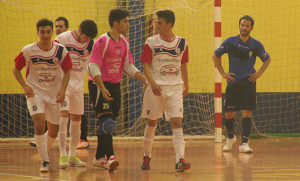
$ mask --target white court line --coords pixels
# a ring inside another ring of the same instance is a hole
[[[12,174],[4,173],[0,173],[0,175],[14,176],[18,177],[22,177],[34,179],[38,180],[43,179],[41,180],[46,180],[61,181],[67,181],[69,180],[54,179],[42,177],[31,176],[23,175]]]

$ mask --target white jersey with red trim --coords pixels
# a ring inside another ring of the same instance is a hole
[[[155,80],[158,85],[176,85],[184,83],[181,77],[181,64],[188,63],[188,46],[186,41],[183,37],[176,36],[170,41],[165,40],[159,35],[155,35],[147,39],[143,52],[140,59],[141,61],[149,64],[153,79]]]
[[[91,53],[93,49],[94,43],[93,39],[86,43],[81,43],[76,37],[73,31],[68,31],[58,35],[58,36],[55,40],[55,42],[57,42],[65,46],[69,53],[71,58],[72,64],[72,69],[68,86],[68,91],[77,92],[83,92],[84,78],[86,74],[88,65],[90,63],[90,59]]]
[[[63,72],[66,72],[71,69],[72,64],[68,53],[65,47],[57,43],[53,42],[49,50],[44,50],[40,47],[38,42],[30,44],[24,47],[19,55],[15,59],[15,66],[19,71],[26,65],[26,74],[27,84],[33,89],[34,93],[39,95],[43,100],[49,103],[54,104],[56,103],[56,97],[61,88],[62,84]]]

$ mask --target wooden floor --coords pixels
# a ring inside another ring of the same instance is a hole
[[[92,165],[92,160],[96,150],[96,142],[91,142],[91,147],[86,150],[79,150],[77,153],[82,160],[88,163],[88,167],[84,168],[75,168],[59,169],[58,165],[59,155],[59,149],[56,143],[50,152],[50,167],[51,171],[48,173],[39,173],[40,159],[36,149],[30,146],[28,142],[0,143],[0,181],[6,180],[7,181],[16,180],[21,181],[42,180],[57,181],[55,180],[90,181],[98,180],[109,181],[197,181],[201,180],[214,181],[246,181],[257,180],[261,181],[286,180],[300,180],[300,138],[266,138],[262,139],[252,139],[250,145],[255,150],[253,154],[238,153],[238,141],[234,146],[232,152],[222,153],[222,147],[224,143],[220,144],[216,144],[213,140],[186,140],[186,160],[192,164],[192,169],[181,173],[175,173],[175,156],[171,140],[157,141],[154,142],[151,170],[147,171],[142,171],[140,167],[143,155],[143,146],[142,141],[114,141],[115,153],[120,163],[119,169],[112,173]]]

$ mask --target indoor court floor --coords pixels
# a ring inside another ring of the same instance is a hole
[[[215,143],[214,140],[186,140],[186,161],[192,164],[192,169],[179,173],[175,171],[175,154],[173,149],[172,140],[154,140],[151,164],[151,170],[145,171],[140,169],[143,156],[143,144],[142,140],[132,141],[126,141],[122,140],[114,141],[115,154],[120,163],[119,167],[116,171],[111,173],[98,167],[92,166],[92,161],[96,151],[96,141],[90,142],[90,149],[78,150],[77,154],[81,160],[87,162],[88,166],[84,168],[80,168],[70,167],[66,169],[59,169],[58,165],[59,155],[59,149],[56,141],[50,152],[50,172],[46,173],[40,173],[39,170],[41,162],[37,150],[29,145],[29,141],[17,142],[0,142],[0,181],[35,181],[39,180],[48,181],[66,181],[68,180],[75,181],[176,181],[247,181],[300,180],[300,137],[294,137],[292,138],[268,138],[252,139],[250,145],[254,150],[253,154],[239,153],[238,148],[240,140],[238,139],[231,152],[222,152],[222,147],[225,142],[221,144]]]

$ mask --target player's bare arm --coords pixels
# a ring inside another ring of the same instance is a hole
[[[225,73],[225,72],[220,62],[220,60],[218,56],[214,53],[212,57],[213,60],[218,70],[222,76],[224,78],[229,82],[233,81],[236,79],[232,76],[236,75],[233,73]]]
[[[266,60],[261,67],[260,70],[252,74],[249,74],[249,76],[248,80],[252,82],[255,82],[258,78],[262,77],[261,76],[267,68],[269,65],[271,61],[271,58],[270,58]]]
[[[112,101],[113,99],[111,96],[110,92],[106,89],[102,80],[101,75],[98,75],[94,77],[94,80],[96,84],[97,84],[101,91],[102,95],[106,101]]]
[[[187,64],[185,63],[186,64],[182,64],[181,67],[181,74],[183,82],[184,82],[184,86],[183,95],[182,95],[184,99],[188,94],[189,87],[188,80],[188,73]]]
[[[58,103],[62,103],[64,101],[65,97],[65,93],[69,82],[70,76],[71,69],[70,71],[69,69],[68,71],[64,73],[63,79],[62,86],[60,90],[57,95],[57,99],[56,102]]]
[[[24,90],[25,95],[29,98],[34,96],[34,94],[33,89],[29,86],[28,86],[24,80],[20,70],[18,70],[15,66],[13,69],[13,73],[16,79],[23,88]]]
[[[142,72],[137,72],[134,77],[135,78],[141,82],[142,83],[146,85],[146,82],[147,78],[142,74],[140,73]]]
[[[147,78],[151,86],[152,90],[154,94],[154,95],[159,96],[161,95],[161,91],[162,91],[161,87],[157,84],[156,83],[152,76],[151,71],[150,73],[150,68],[148,63],[143,63],[143,68],[145,75]]]
[[[142,83],[146,85],[146,80],[147,80],[145,76],[142,74],[141,73],[133,64],[129,64],[128,60],[126,60],[125,63],[124,68],[124,72],[129,76],[135,78],[141,82]]]

